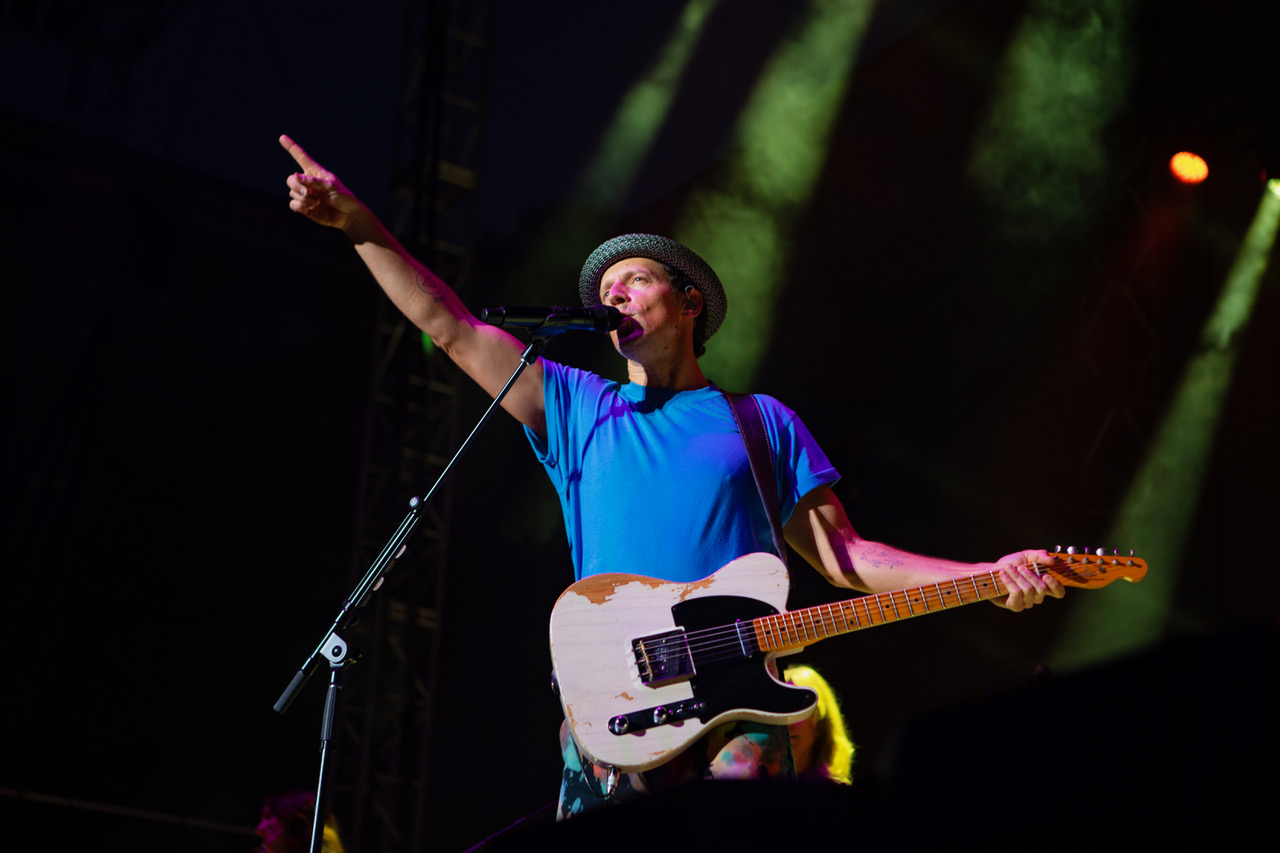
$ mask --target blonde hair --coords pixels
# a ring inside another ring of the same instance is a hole
[[[264,811],[276,817],[291,845],[297,849],[308,849],[315,806],[315,793],[309,790],[295,789],[272,794],[264,798]],[[344,853],[339,826],[333,813],[327,813],[322,834],[322,853]]]
[[[813,767],[832,781],[841,784],[850,784],[855,746],[849,737],[837,697],[829,683],[814,669],[806,665],[794,664],[786,667],[783,679],[792,684],[814,690],[818,698],[813,718],[814,724],[814,743],[811,752]]]

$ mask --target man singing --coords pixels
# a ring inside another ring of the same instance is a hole
[[[700,580],[743,554],[774,550],[770,521],[753,477],[743,440],[726,396],[704,377],[697,359],[728,311],[725,290],[713,269],[693,251],[665,237],[630,233],[605,242],[587,258],[579,282],[583,305],[612,305],[623,317],[610,339],[627,363],[627,385],[540,358],[523,373],[501,405],[524,426],[536,453],[558,491],[577,578],[609,571],[642,574],[672,581]],[[839,476],[796,415],[772,397],[756,396],[773,456],[777,506],[786,543],[834,584],[868,592],[882,592],[997,571],[1010,593],[1003,606],[1018,612],[1064,591],[1059,581],[1035,573],[1034,564],[1052,562],[1046,551],[1020,551],[989,564],[965,564],[920,556],[860,538],[831,488]],[[404,314],[492,396],[515,370],[525,346],[507,332],[477,320],[444,282],[409,255],[369,210],[289,137],[279,138],[302,171],[288,177],[292,210],[345,233],[381,287]],[[603,771],[584,761],[565,726],[561,734],[565,763],[559,817],[697,778],[795,778],[787,727],[740,721],[716,727],[656,770],[624,776],[611,791],[599,785]]]

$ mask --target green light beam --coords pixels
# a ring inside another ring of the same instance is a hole
[[[1133,0],[1035,0],[1030,6],[1004,58],[995,97],[972,150],[966,175],[998,213],[996,238],[1018,247],[1059,245],[1088,221],[1091,189],[1105,179],[1108,161],[1103,139],[1105,129],[1125,100],[1132,66],[1126,48]]]
[[[597,241],[614,235],[601,233],[602,223],[615,221],[618,209],[627,197],[654,142],[666,122],[680,84],[710,15],[720,0],[689,0],[653,64],[623,97],[603,134],[595,154],[574,180],[569,205],[561,205],[545,218],[529,241],[530,249],[510,278],[511,288],[505,295],[510,303],[546,301],[545,281],[565,281],[566,264],[581,263]],[[546,541],[562,528],[558,503],[541,500],[542,493],[530,482],[521,486],[527,499],[516,502],[525,509],[517,515],[518,534],[530,541]],[[554,300],[577,299],[576,286]],[[570,281],[576,281],[576,267],[571,267]]]
[[[736,145],[715,185],[692,193],[675,227],[675,237],[704,256],[726,284],[732,310],[702,359],[703,370],[725,388],[745,388],[750,386],[771,335],[773,307],[781,289],[793,226],[812,192],[827,155],[829,135],[848,87],[858,48],[874,7],[874,0],[812,0],[795,32],[775,49],[735,128]]]
[[[589,206],[605,209],[616,208],[631,189],[645,157],[668,115],[683,75],[708,17],[720,0],[690,0],[655,65],[625,96],[603,136],[597,153],[578,178],[576,195]]]
[[[1280,183],[1272,179],[1269,183],[1234,263],[1226,277],[1217,305],[1202,331],[1198,347],[1144,464],[1133,480],[1108,540],[1124,544],[1148,561],[1151,570],[1139,585],[1116,584],[1103,594],[1084,597],[1074,603],[1068,623],[1060,635],[1050,663],[1064,669],[1088,665],[1147,646],[1160,639],[1169,620],[1184,548],[1200,495],[1243,332],[1247,327],[1280,223]]]
[[[602,222],[612,221],[634,184],[645,159],[667,118],[694,49],[718,0],[689,0],[655,62],[622,98],[591,159],[574,180],[568,204],[560,206],[547,216],[531,240],[529,253],[512,276],[515,287],[509,298],[536,302],[546,297],[538,292],[546,280],[563,280],[566,261],[583,259],[597,241],[614,235],[601,233]]]

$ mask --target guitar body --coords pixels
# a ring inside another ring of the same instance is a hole
[[[759,553],[738,558],[701,582],[673,583],[628,574],[599,574],[575,583],[557,601],[550,620],[551,650],[562,706],[579,745],[593,760],[632,773],[657,766],[721,723],[738,719],[782,725],[806,718],[817,702],[814,692],[784,684],[772,676],[767,665],[776,653],[759,651],[743,639],[754,619],[784,610],[790,582],[785,566],[774,555]],[[713,638],[692,654],[693,671],[664,670],[670,649],[680,648],[691,631]],[[610,721],[629,717],[629,730],[619,734],[610,729]],[[650,718],[669,709],[679,719],[655,725]],[[637,638],[651,638],[649,654],[637,651]]]

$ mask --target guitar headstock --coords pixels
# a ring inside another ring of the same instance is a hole
[[[1122,555],[1114,550],[1109,554],[1100,548],[1091,553],[1086,549],[1078,550],[1073,547],[1065,550],[1059,547],[1051,554],[1053,565],[1039,567],[1038,571],[1054,575],[1062,583],[1068,586],[1091,589],[1103,587],[1117,580],[1136,582],[1142,579],[1147,571],[1146,561],[1134,556],[1131,550],[1128,555]]]

